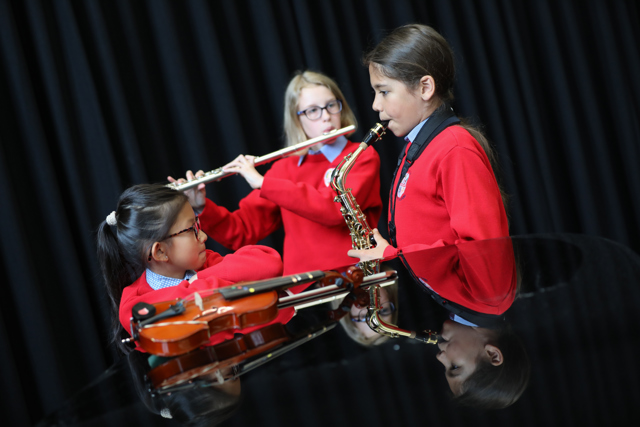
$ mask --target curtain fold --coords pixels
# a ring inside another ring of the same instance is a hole
[[[457,58],[456,112],[483,126],[498,154],[503,184],[510,195],[511,234],[567,232],[604,236],[640,252],[640,80],[640,6],[635,1],[467,1],[327,1],[263,0],[184,1],[0,0],[0,181],[0,250],[6,300],[0,303],[0,336],[3,390],[12,390],[10,398],[0,402],[4,414],[15,410],[16,425],[36,422],[97,376],[118,358],[108,341],[109,309],[95,253],[94,233],[99,223],[115,208],[119,194],[130,185],[182,176],[187,169],[213,170],[241,154],[264,155],[282,147],[284,91],[294,71],[307,68],[325,72],[336,79],[357,115],[359,126],[354,138],[359,139],[377,120],[367,71],[361,64],[362,55],[396,26],[416,22],[432,25],[450,41]],[[239,176],[207,186],[208,197],[231,210],[251,189]],[[375,146],[381,157],[382,197],[385,203],[401,142],[389,134]],[[298,389],[289,395],[302,408],[318,393]],[[364,416],[375,425],[386,416],[382,410]],[[263,242],[281,249],[281,233]],[[280,412],[273,409],[264,416],[277,422]],[[386,235],[386,211],[378,227]],[[344,373],[366,383],[363,373]],[[411,378],[401,371],[402,383],[411,383]],[[329,390],[329,379],[315,379]],[[210,248],[225,252],[221,246],[209,241]],[[381,368],[393,362],[380,360]]]

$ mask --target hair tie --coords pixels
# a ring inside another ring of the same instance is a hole
[[[106,223],[111,226],[115,226],[117,224],[116,213],[117,212],[113,211],[106,217]]]
[[[168,408],[164,408],[160,411],[160,415],[165,418],[172,419],[172,416],[169,409]]]

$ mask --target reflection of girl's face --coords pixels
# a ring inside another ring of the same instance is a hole
[[[369,338],[374,336],[378,336],[378,334],[370,328],[366,322],[353,322],[358,330],[365,338]],[[351,311],[350,313],[352,318],[357,318],[359,313],[364,309],[366,310],[367,307],[360,307],[355,304],[351,306]],[[380,304],[383,304],[389,301],[389,294],[385,288],[380,288]],[[380,316],[382,320],[388,323],[391,322],[392,314]]]
[[[477,362],[480,357],[490,357],[486,353],[488,347],[493,347],[488,344],[488,339],[483,328],[470,327],[448,320],[443,323],[442,337],[445,341],[438,344],[440,351],[436,357],[445,367],[445,376],[453,393],[456,395],[460,394],[462,385],[471,374],[475,371]]]

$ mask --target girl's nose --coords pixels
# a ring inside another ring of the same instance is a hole
[[[331,115],[327,109],[326,108],[322,110],[322,115],[321,117],[323,121],[328,121],[331,119]]]
[[[208,239],[208,237],[207,235],[204,231],[200,230],[199,231],[198,235],[198,239],[201,243],[205,243]]]
[[[378,101],[378,97],[376,95],[372,104],[372,109],[377,112],[381,112],[380,106]]]

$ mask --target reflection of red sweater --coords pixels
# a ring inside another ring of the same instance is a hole
[[[466,130],[459,126],[450,126],[433,139],[409,169],[406,181],[400,185],[400,189],[389,196],[396,199],[395,218],[397,247],[405,251],[412,250],[411,245],[418,244],[432,247],[454,244],[462,241],[490,239],[509,235],[507,219],[497,182],[486,154],[480,145]],[[390,257],[397,255],[397,249],[389,245],[383,256]],[[397,188],[394,181],[392,189]],[[400,173],[395,177],[398,181]]]
[[[340,204],[334,201],[335,194],[328,185],[331,170],[337,166],[347,154],[355,151],[359,144],[347,143],[340,155],[330,163],[323,154],[306,155],[298,167],[299,157],[295,156],[276,161],[265,175],[262,188],[254,191],[240,201],[239,209],[232,212],[207,200],[204,211],[199,215],[204,230],[209,236],[226,247],[234,250],[248,244],[256,244],[283,224],[285,232],[283,261],[285,275],[320,269],[327,270],[354,264],[354,259],[345,255],[351,247],[350,234],[340,210]],[[382,205],[379,193],[379,174],[380,162],[378,154],[372,147],[362,153],[348,175],[347,184],[366,216],[370,227],[376,227],[380,216]]]
[[[422,250],[403,251],[403,255],[417,279],[424,285],[443,298],[480,313],[498,315],[504,313],[514,301],[516,288],[516,269],[514,253],[510,237],[466,242],[455,245],[449,245]],[[420,245],[412,245],[415,250]]]
[[[146,278],[146,272],[135,282],[124,289],[121,299],[119,310],[120,321],[124,328],[130,333],[130,319],[133,306],[139,302],[154,303],[189,297],[195,292],[229,286],[241,281],[249,281],[266,279],[282,275],[282,264],[279,254],[273,249],[263,246],[248,246],[224,257],[213,251],[207,250],[207,259],[204,266],[198,272],[198,278],[192,284],[185,280],[176,286],[155,290],[148,285]],[[293,316],[293,308],[279,310],[278,316],[273,322],[287,323]],[[233,331],[227,331],[215,335],[211,338],[210,345],[216,344],[225,340],[233,338]],[[236,332],[247,333],[266,325],[261,325]]]

